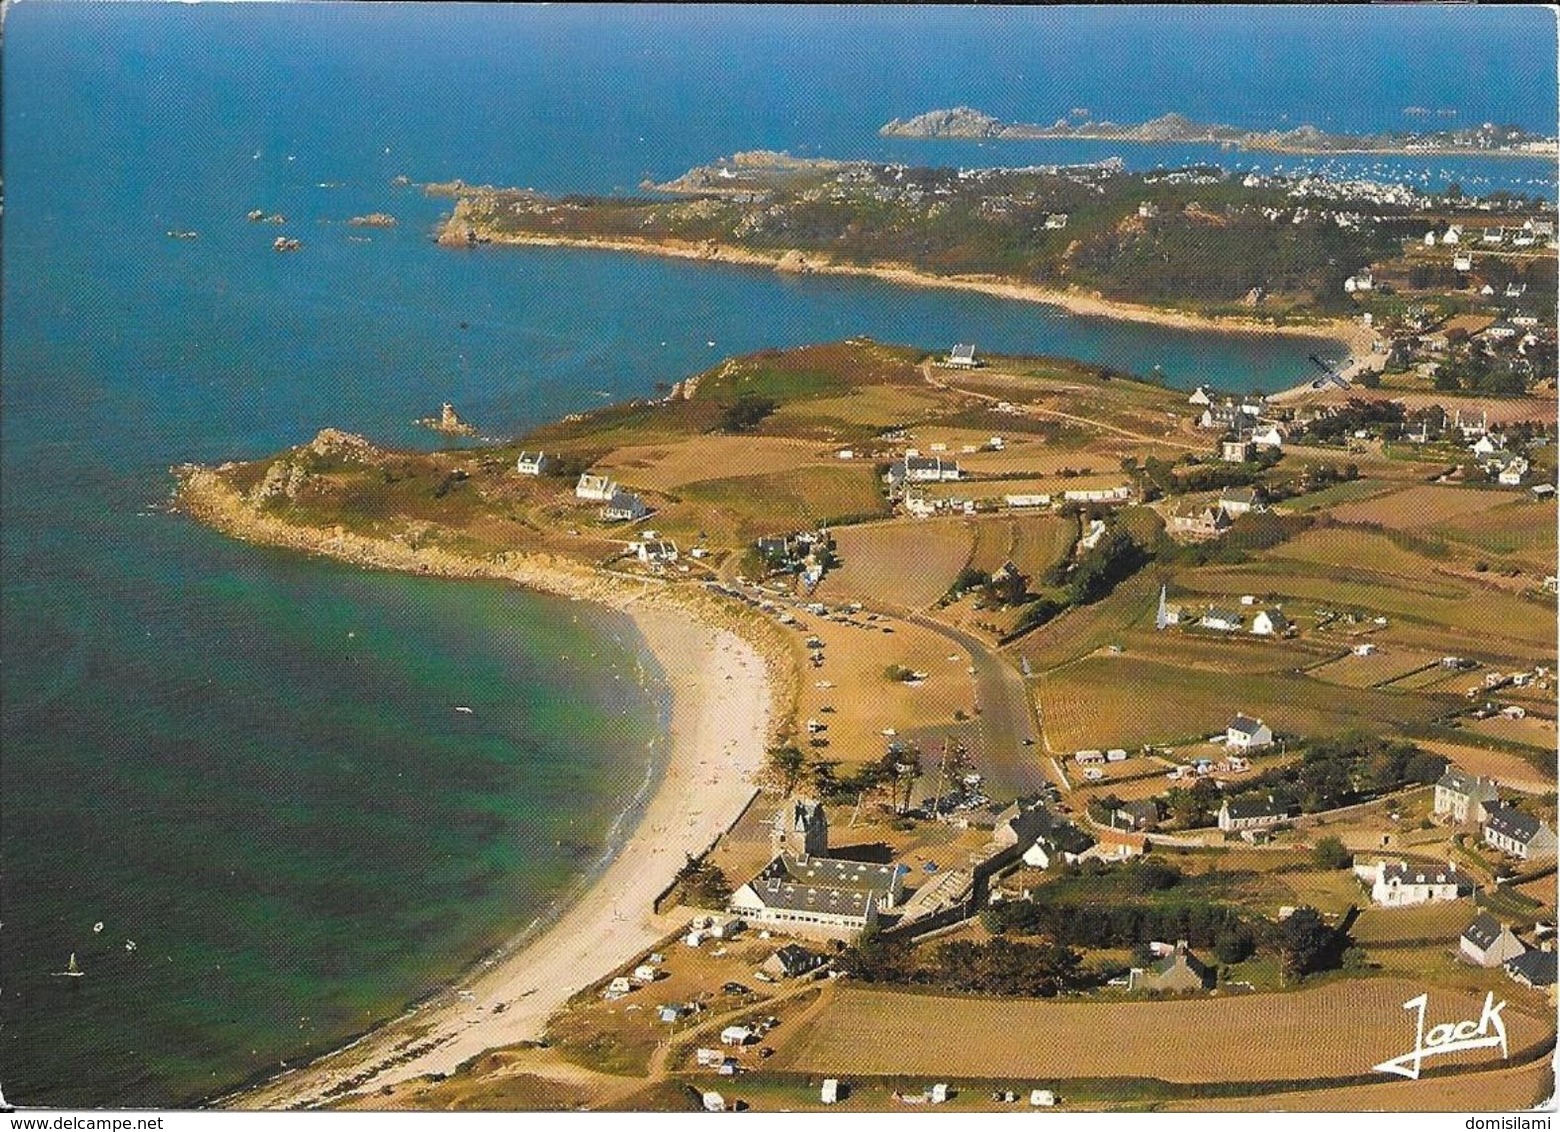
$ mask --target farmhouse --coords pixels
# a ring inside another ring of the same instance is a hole
[[[603,520],[610,521],[635,521],[649,515],[649,508],[638,495],[620,490],[615,492],[600,512]]]
[[[1254,455],[1254,443],[1248,439],[1226,439],[1221,442],[1220,455],[1223,461],[1229,463],[1242,463],[1250,461]]]
[[[670,540],[655,539],[630,544],[630,550],[635,553],[640,563],[646,565],[652,565],[677,561],[679,554],[676,543]]]
[[[1252,750],[1264,748],[1271,745],[1274,739],[1273,732],[1259,719],[1253,719],[1238,713],[1226,728],[1226,749],[1231,750]]]
[[[1373,902],[1386,906],[1404,906],[1457,899],[1472,892],[1473,883],[1450,863],[1445,869],[1429,870],[1421,866],[1412,866],[1402,861],[1390,862],[1381,861],[1374,866],[1359,866],[1371,881],[1371,895]]]
[[[1279,824],[1289,818],[1289,807],[1275,800],[1272,795],[1250,795],[1242,798],[1225,799],[1218,813],[1218,829],[1227,832],[1261,829]]]
[[[1281,610],[1275,608],[1261,610],[1254,616],[1250,632],[1254,635],[1263,636],[1273,636],[1282,635],[1292,626]]]
[[[1016,843],[1025,846],[1022,856],[1023,862],[1033,868],[1046,869],[1058,859],[1066,863],[1076,863],[1095,843],[1094,838],[1076,826],[1053,814],[1041,805],[1016,815],[1006,826]]]
[[[1551,856],[1556,854],[1556,838],[1554,832],[1540,819],[1507,805],[1492,803],[1485,805],[1486,818],[1483,830],[1484,843],[1518,859],[1529,860]]]
[[[1471,775],[1450,766],[1434,787],[1433,813],[1437,816],[1445,817],[1454,823],[1481,822],[1486,818],[1486,805],[1498,802],[1497,783],[1493,778]]]
[[[607,503],[618,493],[618,486],[610,477],[587,472],[582,474],[576,484],[575,493],[576,497],[583,501]]]
[[[1467,961],[1481,967],[1496,967],[1523,954],[1527,949],[1511,930],[1509,925],[1500,922],[1487,913],[1480,913],[1462,934],[1459,943],[1459,953]]]
[[[728,910],[755,924],[776,927],[800,935],[831,939],[849,939],[877,923],[879,912],[895,908],[903,892],[903,866],[873,864],[784,853],[774,858],[755,878],[740,887],[728,900]]]
[[[1242,628],[1243,618],[1238,612],[1210,606],[1199,622],[1200,627],[1226,632],[1237,632]]]
[[[1179,940],[1171,954],[1143,968],[1134,968],[1131,974],[1133,988],[1157,991],[1190,991],[1207,989],[1213,983],[1212,972],[1189,951],[1187,941]]]
[[[1503,966],[1509,977],[1520,984],[1536,989],[1555,986],[1557,971],[1557,957],[1554,951],[1532,950],[1506,961]]]
[[[516,469],[519,474],[533,476],[540,476],[545,472],[548,461],[548,457],[542,452],[531,453],[522,451],[517,460]]]
[[[1217,537],[1229,529],[1233,522],[1228,512],[1222,507],[1209,504],[1183,504],[1170,513],[1168,526],[1171,533],[1196,538]]]
[[[1246,487],[1242,488],[1226,488],[1219,497],[1219,506],[1231,516],[1237,516],[1254,511],[1265,510],[1261,489],[1256,487]]]
[[[961,478],[962,472],[956,460],[944,460],[941,456],[908,455],[891,465],[887,474],[888,482],[892,485],[908,482],[929,482],[956,481]]]

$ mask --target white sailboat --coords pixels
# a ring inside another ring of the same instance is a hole
[[[83,977],[84,973],[79,966],[76,953],[71,952],[66,970],[54,973],[56,976],[78,978]]]

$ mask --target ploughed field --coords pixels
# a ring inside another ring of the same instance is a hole
[[[1374,1064],[1410,1051],[1414,1041],[1413,1016],[1401,1005],[1425,989],[1402,978],[1374,978],[1284,993],[1152,1002],[1082,1002],[943,997],[843,986],[828,1008],[778,1039],[775,1067],[824,1074],[1014,1077],[1047,1084],[1073,1078],[1145,1077],[1174,1082],[1306,1081],[1371,1074]],[[1512,996],[1504,1013],[1512,1054],[1554,1036],[1552,1019],[1539,1003],[1523,1003]],[[1465,991],[1432,991],[1427,1024],[1480,1017],[1483,998]],[[1499,1064],[1499,1051],[1479,1050],[1446,1056],[1444,1062],[1466,1065]]]

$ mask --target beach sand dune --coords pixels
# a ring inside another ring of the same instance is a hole
[[[653,900],[670,882],[689,854],[699,854],[740,815],[755,793],[754,779],[763,761],[771,702],[766,666],[760,654],[734,633],[695,621],[677,609],[632,602],[628,608],[666,676],[672,692],[671,747],[666,769],[633,834],[594,884],[556,922],[456,988],[342,1050],[227,1100],[228,1107],[263,1109],[311,1107],[430,1073],[446,1073],[484,1051],[542,1037],[548,1019],[573,993],[643,953],[692,914],[685,908],[663,917],[652,914]]]

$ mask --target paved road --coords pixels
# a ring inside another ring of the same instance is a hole
[[[1027,685],[1019,671],[975,637],[921,614],[908,614],[906,620],[949,639],[971,656],[983,744],[979,770],[986,778],[986,793],[999,799],[1037,792],[1049,782],[1043,767],[1043,756],[1039,741],[1039,725]],[[1033,741],[1033,745],[1023,745],[1026,738]]]

